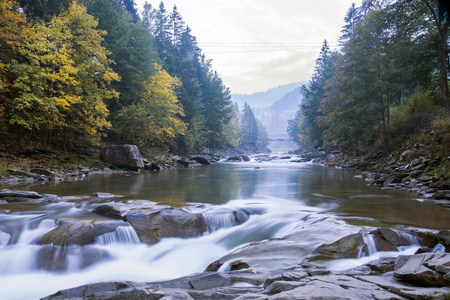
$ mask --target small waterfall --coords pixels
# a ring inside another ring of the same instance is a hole
[[[446,251],[445,246],[439,243],[432,249],[432,251],[430,252],[435,253],[445,253]]]
[[[227,212],[223,213],[203,213],[203,216],[208,227],[208,231],[211,232],[224,228],[228,228],[232,227],[236,225],[236,218],[233,212]]]
[[[43,219],[36,228],[30,230],[29,225],[26,225],[17,242],[17,244],[32,244],[43,235],[48,232],[57,227],[58,223],[56,220],[52,219]]]
[[[374,238],[373,235],[368,233],[369,232],[364,232],[363,236],[364,242],[364,247],[361,248],[359,252],[358,258],[367,257],[365,256],[370,256],[376,253],[377,251],[376,243]]]
[[[100,245],[121,244],[139,244],[140,242],[139,238],[137,234],[132,226],[118,226],[115,231],[101,235],[96,238],[96,244]]]
[[[2,231],[0,231],[0,247],[6,246],[8,244],[11,237],[11,235]]]
[[[415,245],[420,246],[420,244],[416,237],[410,234],[405,233],[401,232],[398,232],[402,238],[403,238],[408,242],[406,243],[409,247],[411,245]]]

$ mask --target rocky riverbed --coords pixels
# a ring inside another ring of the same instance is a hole
[[[30,247],[37,248],[37,268],[49,272],[66,272],[72,268],[75,256],[78,270],[88,270],[98,265],[116,259],[109,249],[97,246],[125,237],[128,243],[149,247],[166,243],[172,239],[181,239],[201,244],[204,238],[214,236],[219,244],[226,244],[230,250],[213,260],[199,272],[166,281],[104,281],[59,291],[44,299],[298,299],[447,299],[450,294],[450,231],[421,229],[407,226],[377,227],[375,221],[365,221],[369,226],[353,226],[337,216],[320,213],[320,209],[305,208],[285,211],[274,220],[268,205],[253,200],[245,204],[222,206],[207,204],[193,204],[177,208],[145,200],[121,200],[121,196],[105,193],[96,193],[89,198],[61,197],[29,191],[18,191],[11,188],[0,191],[0,202],[6,208],[0,214],[8,218],[18,218],[25,213],[10,207],[26,205],[31,215],[39,216],[44,206],[57,207],[68,205],[86,210],[90,214],[98,215],[99,220],[73,218],[70,212],[44,222],[38,217],[29,222],[28,227],[43,233],[31,241]],[[152,172],[159,169],[205,164],[219,160],[234,162],[258,162],[283,161],[295,164],[313,160],[334,167],[352,169],[357,177],[384,190],[397,190],[417,192],[422,199],[446,206],[449,199],[445,176],[428,174],[427,167],[436,163],[428,158],[398,159],[376,171],[363,167],[374,163],[334,156],[333,161],[324,153],[297,156],[291,155],[260,155],[252,157],[245,155],[206,155],[191,157],[170,156],[153,161],[144,158],[144,168],[139,172]],[[137,172],[115,168],[80,168],[58,171],[34,169],[27,171],[11,170],[11,176],[2,179],[6,184],[79,180],[95,174]],[[0,223],[0,246],[15,243],[20,240],[17,229]],[[251,230],[232,231],[243,227]],[[178,268],[183,269],[185,264],[181,261]],[[277,207],[283,208],[284,204],[277,202]],[[215,236],[224,230],[227,234]],[[254,169],[260,169],[256,163]]]
[[[377,186],[384,190],[398,190],[416,193],[423,201],[430,202],[450,208],[450,174],[445,170],[450,161],[450,157],[434,156],[423,152],[416,148],[400,152],[387,157],[382,154],[376,154],[369,157],[353,157],[343,155],[337,151],[330,153],[324,151],[304,152],[298,154],[302,157],[299,162],[311,160],[325,165],[331,167],[341,168],[351,170],[355,172],[356,176],[363,179],[369,184]]]
[[[256,241],[239,246],[211,263],[201,272],[171,280],[154,282],[112,281],[90,284],[60,291],[43,299],[308,299],[447,299],[450,292],[450,230],[425,230],[404,226],[396,228],[352,226],[335,217],[308,210],[301,212],[304,220],[283,234],[273,237],[264,227],[272,222],[269,211],[262,205],[255,203],[225,207],[216,205],[196,204],[178,208],[157,204],[149,200],[121,201],[119,196],[98,192],[93,197],[79,201],[93,207],[92,212],[107,219],[95,222],[70,218],[54,219],[54,224],[34,242],[40,249],[38,254],[40,269],[55,272],[63,272],[70,268],[70,259],[76,254],[80,259],[79,269],[88,268],[112,258],[108,251],[94,246],[104,239],[111,239],[124,230],[137,236],[137,243],[156,245],[166,238],[193,238],[213,234],[223,229],[250,226],[255,217],[260,217],[259,230],[246,233],[262,235]],[[0,194],[0,201],[33,205],[60,203],[75,200],[51,195],[43,195],[30,191],[3,190]],[[0,231],[4,235],[15,236],[14,229],[3,226]],[[2,215],[17,215],[15,211],[2,211]]]

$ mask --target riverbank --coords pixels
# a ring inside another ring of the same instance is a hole
[[[450,208],[450,157],[435,155],[432,153],[424,153],[419,147],[407,150],[401,151],[386,156],[381,153],[359,157],[350,157],[339,154],[331,159],[327,159],[323,161],[324,165],[333,167],[349,169],[355,172],[357,176],[363,179],[369,184],[377,186],[384,190],[399,190],[414,193],[423,201],[430,202]]]
[[[39,182],[51,182],[74,181],[81,180],[88,175],[103,174],[139,172],[149,172],[180,167],[185,167],[202,164],[198,155],[179,155],[156,149],[148,149],[141,152],[144,163],[144,168],[139,170],[133,170],[116,166],[102,161],[99,157],[100,153],[100,148],[85,148],[70,152],[60,151],[38,147],[32,149],[17,151],[0,151],[0,185],[11,186],[19,184],[23,184]],[[214,162],[223,157],[207,151],[201,154],[208,161]]]

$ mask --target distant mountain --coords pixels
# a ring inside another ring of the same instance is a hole
[[[278,100],[274,102],[271,106],[263,108],[255,108],[254,110],[255,116],[264,126],[267,130],[269,134],[281,134],[287,132],[288,120],[294,119],[296,113],[302,100],[302,95],[300,92],[301,87],[300,86],[286,94]]]
[[[253,109],[267,107],[271,106],[274,102],[280,99],[290,92],[297,88],[306,83],[307,82],[296,82],[276,87],[264,92],[259,92],[252,94],[248,95],[240,94],[231,94],[231,101],[238,104],[241,109],[245,103],[248,103]]]

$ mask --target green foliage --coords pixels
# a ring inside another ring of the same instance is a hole
[[[329,55],[325,43],[316,64],[316,69],[308,86],[303,87],[304,100],[295,119],[290,121],[288,130],[294,140],[303,141],[310,147],[324,146],[354,153],[364,152],[376,145],[388,150],[422,128],[428,128],[437,115],[443,112],[443,92],[438,95],[435,91],[437,86],[443,91],[442,80],[437,80],[437,74],[442,75],[442,64],[436,63],[443,58],[437,56],[442,50],[436,48],[438,40],[430,12],[438,10],[435,1],[398,1],[390,3],[374,1],[371,6],[367,0],[359,9],[353,5],[348,12],[342,38],[343,45],[342,52]],[[441,29],[447,26],[444,19],[440,21],[443,27],[439,29],[439,39],[445,33]]]
[[[110,87],[119,93],[119,98],[107,100],[108,108],[113,116],[124,107],[139,102],[142,87],[142,83],[152,76],[156,74],[155,63],[157,58],[153,51],[153,38],[142,22],[135,23],[129,12],[119,3],[108,0],[96,0],[89,2],[87,7],[89,13],[98,18],[98,28],[107,32],[103,44],[110,54],[110,59],[115,62],[110,67],[121,77],[121,81],[116,81],[111,83]]]
[[[143,83],[143,93],[141,96],[141,102],[127,106],[121,109],[116,116],[114,126],[114,130],[124,143],[132,143],[141,146],[160,146],[173,144],[174,140],[177,135],[184,135],[186,128],[185,124],[177,116],[183,116],[183,110],[178,101],[174,93],[174,89],[180,85],[179,80],[170,76],[165,70],[159,70],[157,74],[149,78],[149,80]]]
[[[67,10],[47,24],[39,22],[31,24],[24,21],[24,16],[16,11],[11,11],[10,18],[11,25],[21,32],[11,31],[15,35],[10,39],[5,39],[11,55],[4,66],[3,70],[7,79],[7,88],[3,89],[1,97],[8,99],[4,107],[5,116],[9,123],[9,131],[20,128],[28,131],[31,138],[33,133],[44,137],[44,141],[50,142],[54,132],[59,132],[64,138],[64,148],[70,137],[72,142],[85,143],[94,143],[99,141],[103,131],[110,126],[106,119],[108,111],[102,99],[115,97],[115,92],[107,89],[108,84],[120,78],[109,67],[110,61],[107,57],[108,53],[101,45],[105,33],[96,29],[97,23],[94,18],[86,13],[86,8],[73,2]]]
[[[151,29],[155,39],[155,48],[162,63],[163,68],[168,71],[170,75],[179,78],[183,84],[177,90],[178,98],[183,107],[185,116],[181,119],[187,124],[186,134],[178,138],[178,148],[195,150],[204,146],[217,149],[225,148],[230,142],[225,132],[225,128],[230,120],[232,110],[229,92],[218,75],[212,71],[210,61],[203,56],[189,27],[185,24],[175,5],[171,14],[167,12],[162,2],[158,9],[152,11],[148,4],[144,14],[146,18],[144,22],[147,28]]]
[[[267,151],[268,139],[268,135],[266,130],[262,124],[256,119],[252,109],[247,103],[245,103],[241,119],[240,134],[236,135],[239,137],[239,149],[255,153]]]
[[[134,0],[80,0],[86,7],[74,1],[19,0],[22,8],[12,0],[0,1],[0,108],[0,133],[5,136],[22,140],[26,137],[29,141],[63,146],[97,144],[108,134],[109,142],[130,142],[140,145],[195,150],[204,147],[222,149],[240,141],[230,131],[236,124],[229,126],[232,115],[229,90],[201,52],[194,37],[175,6],[169,15],[161,2],[159,9],[154,9],[146,3],[142,21],[138,18]]]
[[[297,143],[297,145],[302,146],[304,145],[304,139],[305,141],[304,135],[301,130],[302,126],[302,110],[300,109],[296,112],[296,117],[295,115],[294,119],[288,121],[288,126],[287,131],[290,137],[293,141]]]

